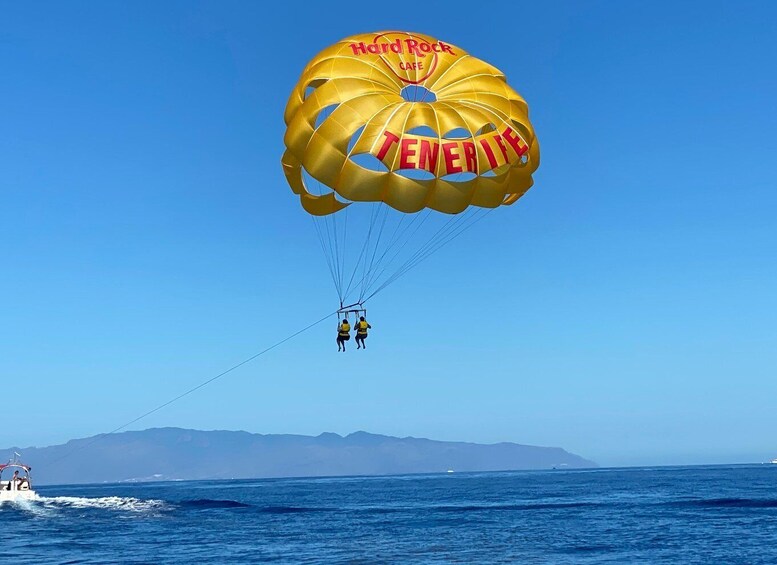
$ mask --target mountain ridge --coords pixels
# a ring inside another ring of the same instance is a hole
[[[595,463],[558,447],[545,447],[506,442],[483,444],[473,442],[443,441],[410,436],[400,437],[358,431],[343,435],[327,431],[315,436],[296,434],[263,434],[237,430],[198,430],[173,427],[164,427],[79,438],[58,445],[0,450],[0,454],[19,450],[25,462],[33,466],[36,484],[75,484],[132,481],[234,479],[406,474],[444,472],[451,470],[465,472],[597,467]]]

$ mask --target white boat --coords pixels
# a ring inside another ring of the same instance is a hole
[[[773,459],[769,462],[772,464],[777,464],[777,458]]]
[[[13,458],[6,464],[0,464],[0,502],[7,501],[32,500],[37,496],[32,487],[30,467],[20,462],[19,458],[19,454],[15,453]]]

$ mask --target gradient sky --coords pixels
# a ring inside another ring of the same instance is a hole
[[[257,2],[169,2],[0,2],[0,371],[4,416],[0,445],[47,445],[111,430],[332,311],[337,299],[310,222],[285,184],[281,168],[284,104],[306,61],[322,48],[353,33],[392,29],[424,32],[459,46],[499,67],[528,102],[543,152],[535,187],[516,205],[497,212],[377,297],[370,307],[370,350],[337,355],[331,321],[310,331],[228,376],[131,427],[174,426],[273,433],[368,432],[484,442],[510,441],[562,447],[606,465],[667,464],[761,461],[777,456],[777,323],[777,193],[775,186],[777,73],[776,4],[764,2],[449,2],[406,4],[363,2],[279,3],[270,11]]]

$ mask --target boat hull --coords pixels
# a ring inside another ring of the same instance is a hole
[[[33,500],[37,498],[37,494],[32,490],[28,490],[10,491],[0,490],[0,502],[4,502],[8,501],[12,502],[19,501]]]

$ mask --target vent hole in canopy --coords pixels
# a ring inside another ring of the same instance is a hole
[[[455,128],[445,133],[443,136],[444,139],[468,139],[472,137],[471,132],[465,128]]]
[[[323,108],[316,117],[314,128],[318,129],[321,125],[335,110],[339,105],[337,104],[333,104]]]
[[[310,96],[316,89],[328,81],[324,79],[318,79],[310,82],[305,89],[303,96],[303,100],[307,100]]]
[[[465,172],[449,174],[439,178],[445,181],[454,183],[461,182],[466,182],[477,178],[477,175],[473,172],[465,171]]]
[[[419,126],[409,129],[406,133],[414,135],[436,138],[438,137],[437,132],[433,128],[429,126],[423,125],[424,126]]]
[[[381,172],[388,172],[388,167],[378,158],[370,153],[362,153],[350,156],[350,160],[361,167],[372,171]]]
[[[480,128],[476,133],[477,134],[474,135],[479,136],[483,134],[488,133],[495,131],[496,131],[496,126],[492,123],[488,123]]]
[[[399,169],[395,171],[396,174],[410,179],[417,180],[433,180],[436,178],[434,174],[429,171],[425,169],[418,169],[415,168],[411,169]]]
[[[410,102],[423,102],[428,103],[435,102],[437,99],[434,93],[425,87],[418,85],[408,85],[401,90],[400,94],[405,101]]]
[[[366,126],[362,126],[356,130],[356,131],[352,136],[349,142],[347,149],[347,153],[350,155],[358,141]]]

